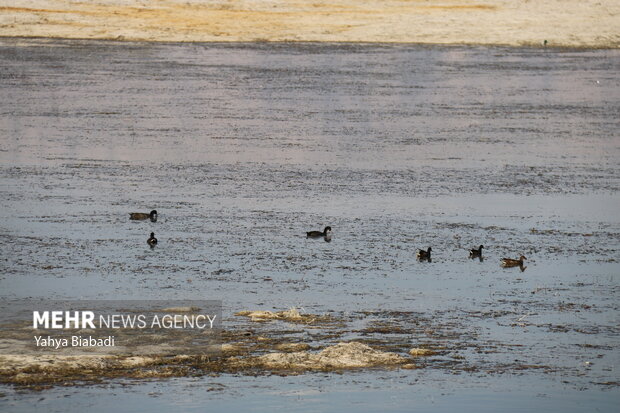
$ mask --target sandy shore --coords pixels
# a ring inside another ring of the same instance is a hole
[[[537,45],[547,39],[549,46],[604,47],[617,48],[620,44],[620,3],[616,0],[482,0],[474,1],[452,0],[337,0],[330,1],[280,0],[99,0],[87,1],[65,0],[0,0],[0,37],[36,37],[106,39],[145,41],[301,41],[392,42],[446,44]]]

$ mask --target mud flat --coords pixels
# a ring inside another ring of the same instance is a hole
[[[619,47],[620,3],[613,0],[566,0],[534,1],[482,0],[473,2],[460,0],[437,1],[373,0],[346,0],[306,2],[297,0],[197,1],[172,0],[155,2],[144,2],[136,0],[101,0],[89,2],[77,2],[66,0],[1,0],[0,5],[0,37],[41,37],[83,39],[111,39],[136,41],[208,42],[286,41],[419,43],[442,44],[539,45],[547,39],[550,46],[592,47]]]
[[[508,363],[500,358],[490,359],[479,355],[515,353],[515,344],[480,338],[477,332],[451,317],[440,315],[429,317],[413,312],[363,312],[348,316],[324,316],[300,313],[295,308],[279,312],[262,311],[263,317],[251,318],[258,311],[244,311],[237,314],[242,324],[222,332],[221,351],[197,355],[182,354],[183,348],[179,347],[178,355],[171,355],[171,345],[165,343],[158,349],[157,345],[147,346],[150,354],[146,355],[140,344],[126,346],[120,351],[102,351],[98,354],[37,353],[24,346],[24,337],[1,338],[0,343],[3,352],[0,356],[0,383],[20,389],[41,390],[57,386],[72,386],[124,379],[139,381],[175,377],[217,376],[221,374],[286,376],[322,372],[342,373],[363,370],[413,370],[422,369],[443,370],[452,374],[475,372],[487,374],[520,374],[524,371],[536,371],[543,374],[570,375],[571,371],[559,363],[541,364],[527,347],[523,346],[521,359]],[[472,318],[496,319],[499,315],[492,313],[487,315],[471,314]],[[609,388],[618,387],[618,382],[608,381],[600,385]],[[573,326],[568,323],[559,327],[569,331]]]
[[[46,388],[56,385],[72,385],[97,382],[113,379],[147,379],[173,377],[191,377],[222,373],[267,374],[275,371],[279,374],[297,374],[309,371],[340,371],[350,369],[394,367],[412,368],[411,359],[394,353],[381,351],[362,343],[348,342],[326,347],[317,352],[300,351],[287,353],[275,351],[264,355],[244,357],[226,356],[215,358],[200,356],[151,357],[139,356],[15,356],[0,356],[0,382],[34,390]]]
[[[310,351],[310,344],[301,342],[294,342],[295,331],[282,331],[273,327],[261,328],[259,332],[244,330],[232,330],[223,333],[224,342],[219,353],[212,352],[208,355],[183,355],[165,356],[160,354],[170,353],[170,345],[164,344],[160,349],[155,345],[148,346],[151,355],[144,355],[140,345],[124,346],[122,355],[114,354],[119,352],[99,350],[102,354],[43,354],[34,352],[25,344],[28,340],[28,328],[22,328],[9,338],[5,330],[0,341],[3,353],[0,357],[0,383],[36,390],[58,385],[100,382],[114,378],[143,379],[174,377],[188,377],[224,373],[259,374],[274,372],[281,374],[298,374],[309,371],[340,371],[349,369],[402,367],[414,368],[411,357],[379,349],[380,345],[375,344],[375,348],[360,342],[338,342],[332,345],[323,342]],[[295,308],[276,313],[261,311],[262,317],[249,319],[251,323],[265,324],[268,320],[294,325],[312,324],[314,329],[333,329],[333,320],[322,322],[316,320],[327,319],[320,316],[299,313]],[[337,339],[344,331],[322,336]],[[254,312],[241,312],[246,316]],[[133,348],[137,354],[129,354]]]

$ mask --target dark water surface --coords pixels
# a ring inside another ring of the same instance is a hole
[[[156,44],[2,39],[0,43],[0,291],[2,298],[42,297],[80,299],[223,299],[225,325],[258,328],[232,314],[242,309],[284,310],[294,306],[315,314],[327,313],[349,320],[348,329],[333,342],[369,338],[363,328],[374,323],[394,323],[406,329],[399,337],[415,347],[423,344],[444,346],[443,357],[426,360],[420,370],[367,371],[339,374],[311,373],[294,377],[249,377],[228,375],[123,385],[62,388],[25,395],[4,387],[1,410],[102,411],[148,407],[152,411],[294,410],[313,411],[496,411],[500,410],[615,411],[620,402],[620,132],[620,51],[392,46],[333,44]],[[129,211],[159,210],[157,223],[128,221]],[[526,255],[526,270],[499,268],[499,258]],[[305,231],[333,227],[333,242],[305,240]],[[433,262],[416,262],[416,249],[433,246]],[[485,245],[485,261],[467,259],[468,248]],[[145,243],[152,230],[160,241],[153,251]],[[412,326],[412,316],[429,324]]]

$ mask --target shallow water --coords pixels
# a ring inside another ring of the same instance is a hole
[[[364,329],[381,322],[402,327],[405,333],[389,337],[413,347],[424,344],[445,346],[444,357],[424,361],[422,369],[256,378],[230,375],[103,387],[60,389],[25,395],[5,387],[0,402],[8,410],[25,411],[37,401],[48,410],[68,411],[67,394],[75,411],[96,403],[119,407],[148,404],[153,411],[167,411],[172,405],[191,412],[209,405],[216,410],[251,407],[264,412],[302,400],[301,410],[407,411],[412,410],[495,410],[508,404],[520,409],[613,411],[619,402],[620,202],[620,84],[618,51],[316,44],[153,44],[3,39],[0,43],[0,238],[0,289],[2,298],[42,297],[70,299],[223,299],[226,327],[260,328],[232,314],[245,309],[281,310],[295,306],[312,313],[328,313],[348,320],[340,339],[384,339]],[[499,268],[500,257],[526,255],[526,270]],[[157,223],[128,221],[129,211],[159,210]],[[305,240],[305,231],[333,227],[333,241]],[[415,250],[433,246],[433,262],[416,262]],[[485,261],[467,259],[468,249],[484,244]],[[160,241],[153,251],[145,243],[152,230]]]

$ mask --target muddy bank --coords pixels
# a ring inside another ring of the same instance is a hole
[[[340,0],[333,2],[307,2],[288,0],[266,2],[254,0],[231,2],[226,0],[145,2],[134,0],[102,0],[78,3],[66,0],[19,0],[0,2],[0,36],[47,37],[81,39],[109,39],[139,41],[243,42],[254,41],[381,42],[448,44],[525,45],[539,45],[546,39],[549,46],[593,47],[617,47],[620,43],[620,35],[617,30],[620,4],[612,0],[527,1],[483,0],[477,2],[451,1],[416,1]]]
[[[270,337],[241,333],[230,334],[236,341],[222,345],[222,353],[215,356],[192,355],[166,356],[153,355],[148,356],[81,355],[71,356],[51,354],[41,355],[0,355],[0,383],[37,390],[59,385],[77,385],[81,383],[95,383],[113,379],[142,379],[176,377],[189,377],[223,373],[258,374],[298,374],[311,371],[340,371],[352,369],[398,367],[415,368],[410,357],[376,349],[368,345],[357,342],[343,342],[309,351],[310,346],[306,343],[291,343],[281,342],[275,333]]]
[[[84,356],[0,356],[0,383],[37,390],[59,385],[63,386],[96,383],[113,379],[145,379],[175,377],[190,377],[224,373],[259,374],[298,374],[311,371],[321,371],[325,372],[367,368],[391,367],[416,368],[409,358],[393,353],[380,351],[362,343],[350,342],[326,347],[317,353],[304,351],[288,353],[274,352],[258,356],[227,356],[212,358],[202,356],[148,357]]]
[[[47,386],[97,382],[107,379],[128,378],[136,379],[197,376],[218,373],[264,374],[274,371],[285,372],[327,371],[404,365],[411,361],[410,357],[380,350],[359,342],[339,342],[329,346],[329,339],[334,339],[344,334],[343,330],[324,335],[319,341],[300,338],[297,330],[282,329],[282,323],[320,329],[325,333],[334,328],[334,319],[328,317],[301,313],[295,308],[280,312],[262,311],[241,311],[236,316],[249,317],[249,322],[259,324],[260,331],[241,329],[233,329],[222,332],[221,352],[210,351],[206,354],[184,354],[185,347],[179,345],[179,335],[183,334],[196,345],[201,346],[192,332],[175,333],[173,337],[160,337],[161,344],[151,344],[145,347],[142,342],[152,342],[147,331],[141,341],[128,342],[120,349],[97,349],[98,354],[83,354],[71,349],[61,352],[50,350],[32,349],[29,343],[34,330],[22,325],[3,325],[0,337],[0,382],[37,389]],[[178,348],[177,355],[169,355],[173,346]],[[115,335],[122,336],[123,331],[116,331]],[[260,326],[270,321],[272,325]]]
[[[295,307],[288,310],[277,312],[257,310],[253,311],[241,311],[236,313],[235,315],[249,317],[253,321],[262,321],[279,320],[291,322],[308,324],[323,323],[330,321],[329,316],[324,316],[300,313]]]
[[[220,352],[209,355],[157,355],[157,345],[149,346],[152,355],[104,354],[93,355],[39,354],[19,350],[14,339],[14,354],[7,354],[6,349],[11,343],[5,337],[0,341],[4,354],[0,356],[0,383],[32,390],[40,390],[56,386],[71,386],[96,383],[119,379],[146,380],[161,378],[215,376],[222,374],[261,375],[275,374],[284,376],[324,372],[343,373],[363,369],[443,370],[451,374],[476,373],[492,375],[503,374],[521,374],[525,371],[572,376],[575,372],[558,363],[540,363],[527,347],[481,338],[478,332],[462,325],[462,318],[446,317],[440,314],[429,317],[410,312],[364,312],[350,316],[323,318],[323,322],[316,322],[322,317],[299,313],[295,308],[280,312],[270,312],[280,317],[252,319],[244,312],[238,317],[242,323],[222,332]],[[512,314],[470,314],[471,318],[501,319]],[[515,355],[520,356],[511,362],[497,355]],[[601,352],[600,348],[582,348],[583,352]],[[521,317],[519,327],[533,326]],[[606,381],[603,386],[618,386],[615,381]],[[566,323],[564,331],[570,331],[571,325]],[[166,352],[170,353],[169,344],[164,344]],[[303,324],[302,318],[312,324]]]

